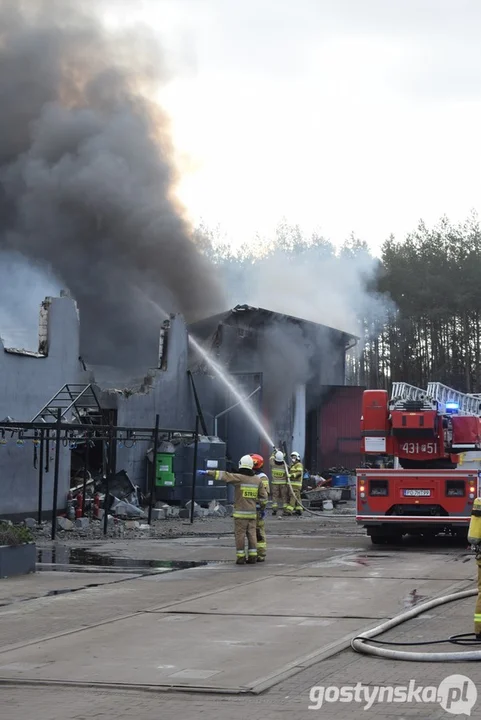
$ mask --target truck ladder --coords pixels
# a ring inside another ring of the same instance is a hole
[[[451,402],[457,404],[461,414],[481,416],[481,398],[474,395],[469,395],[462,393],[440,383],[434,382],[429,382],[426,395],[431,399],[436,400],[441,407],[440,410],[445,410],[446,404]]]
[[[391,402],[406,401],[422,401],[426,399],[426,391],[422,389],[404,382],[395,382],[392,387],[391,398]]]

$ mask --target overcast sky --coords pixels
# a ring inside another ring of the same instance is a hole
[[[316,228],[339,244],[353,231],[377,250],[390,232],[400,237],[424,218],[430,224],[446,213],[453,221],[462,221],[473,208],[481,210],[481,0],[135,0],[110,0],[114,3],[108,17],[115,24],[145,23],[159,36],[165,49],[168,83],[159,91],[159,100],[170,113],[182,179],[179,192],[195,224],[219,225],[232,244],[253,239],[256,233],[269,234],[283,217],[309,231]],[[3,275],[25,272],[35,309],[46,293],[57,292],[56,283],[12,258]],[[36,334],[36,316],[29,307],[18,309],[17,315],[24,313]],[[0,306],[8,306],[8,283],[0,284]]]
[[[471,209],[481,206],[481,2],[474,0],[149,0],[137,1],[135,16],[121,0],[123,21],[139,20],[148,23],[163,39],[172,79],[158,97],[171,114],[175,141],[180,154],[183,179],[179,192],[194,220],[220,226],[234,243],[271,230],[283,216],[307,229],[319,227],[337,243],[354,231],[376,249],[391,232],[401,235],[415,226],[421,217],[432,224],[444,213],[454,220],[463,220]]]

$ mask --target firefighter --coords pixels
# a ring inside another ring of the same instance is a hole
[[[215,480],[230,483],[234,486],[234,511],[233,511],[237,564],[242,565],[246,563],[246,554],[245,545],[247,536],[248,550],[247,563],[252,564],[257,563],[257,537],[256,532],[257,510],[257,503],[265,503],[268,499],[268,494],[261,479],[256,476],[254,470],[254,461],[250,455],[245,455],[240,460],[237,472],[233,473],[222,471],[199,471],[199,475],[210,475]]]
[[[266,539],[265,522],[265,516],[267,500],[260,500],[257,509],[257,523],[256,527],[257,541],[257,562],[263,562],[266,558],[267,543]],[[262,456],[257,454],[252,454],[251,456],[253,460],[256,477],[260,478],[268,496],[269,494],[269,482],[268,477],[263,471],[264,460]]]
[[[271,464],[272,506],[272,514],[275,516],[278,510],[282,510],[284,514],[288,514],[286,510],[287,502],[287,490],[288,492],[286,465],[285,466],[284,454],[278,450],[271,456],[270,466]]]
[[[476,561],[478,569],[478,577],[477,581],[478,593],[475,609],[474,618],[474,630],[477,640],[481,640],[481,497],[474,500],[471,514],[470,523],[468,530],[468,541],[472,548],[476,554]]]
[[[478,581],[477,579],[478,594],[476,603],[475,607],[474,622],[474,627],[475,635],[477,640],[481,640],[481,554],[479,550],[476,559],[478,570]]]
[[[290,514],[294,513],[300,516],[302,515],[303,509],[301,501],[301,494],[304,474],[304,470],[299,453],[295,452],[291,452],[291,465],[289,471],[290,487],[288,484],[289,498],[287,506],[287,512]]]

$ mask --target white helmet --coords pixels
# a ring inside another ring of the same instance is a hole
[[[274,458],[275,462],[282,463],[284,460],[284,456],[282,452],[281,451],[277,451]]]
[[[295,461],[300,461],[300,454],[297,452],[291,452],[291,458],[297,460]]]
[[[254,462],[252,457],[250,455],[246,455],[242,457],[241,458],[239,462],[239,469],[248,469],[252,470],[254,466]]]

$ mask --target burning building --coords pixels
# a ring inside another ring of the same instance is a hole
[[[361,388],[345,386],[345,370],[346,352],[358,343],[355,336],[326,326],[287,315],[245,305],[239,305],[231,310],[190,325],[189,331],[205,344],[214,358],[235,378],[239,386],[263,419],[276,443],[298,451],[305,459],[305,465],[314,471],[341,464],[347,467],[355,467],[360,458],[359,420],[361,412]],[[271,452],[254,426],[248,422],[242,409],[238,406],[227,412],[237,402],[228,389],[217,382],[213,393],[211,381],[206,385],[199,371],[209,374],[209,368],[205,366],[194,365],[201,402],[207,425],[227,442],[228,455],[233,459],[249,452]]]
[[[0,346],[0,366],[3,381],[0,390],[0,417],[22,422],[49,416],[49,407],[68,407],[71,388],[95,387],[100,421],[126,427],[153,427],[157,414],[162,428],[193,430],[196,414],[200,414],[203,434],[218,437],[227,444],[227,458],[233,461],[247,452],[269,453],[271,449],[208,363],[189,348],[189,332],[201,343],[211,357],[231,375],[243,396],[248,396],[276,443],[301,452],[309,469],[317,471],[338,463],[352,468],[358,463],[360,446],[359,427],[361,388],[344,386],[346,351],[355,344],[357,338],[323,325],[245,305],[188,326],[180,315],[172,315],[163,324],[154,344],[152,337],[142,356],[145,369],[143,378],[125,384],[112,367],[89,365],[79,355],[80,321],[75,302],[68,296],[46,299],[41,308],[39,346],[36,352]],[[7,436],[0,447],[0,516],[23,516],[34,513],[38,506],[38,474],[39,460],[34,443],[23,443]],[[132,482],[145,490],[147,485],[147,447],[135,442],[120,443],[116,449],[116,469],[126,471]],[[71,477],[79,468],[78,449],[67,444],[61,449],[61,475],[59,487],[59,508],[64,507]],[[45,472],[42,502],[45,513],[52,508],[53,472]],[[95,449],[90,456],[92,474],[102,470],[102,453]],[[51,470],[54,455],[44,460]]]

